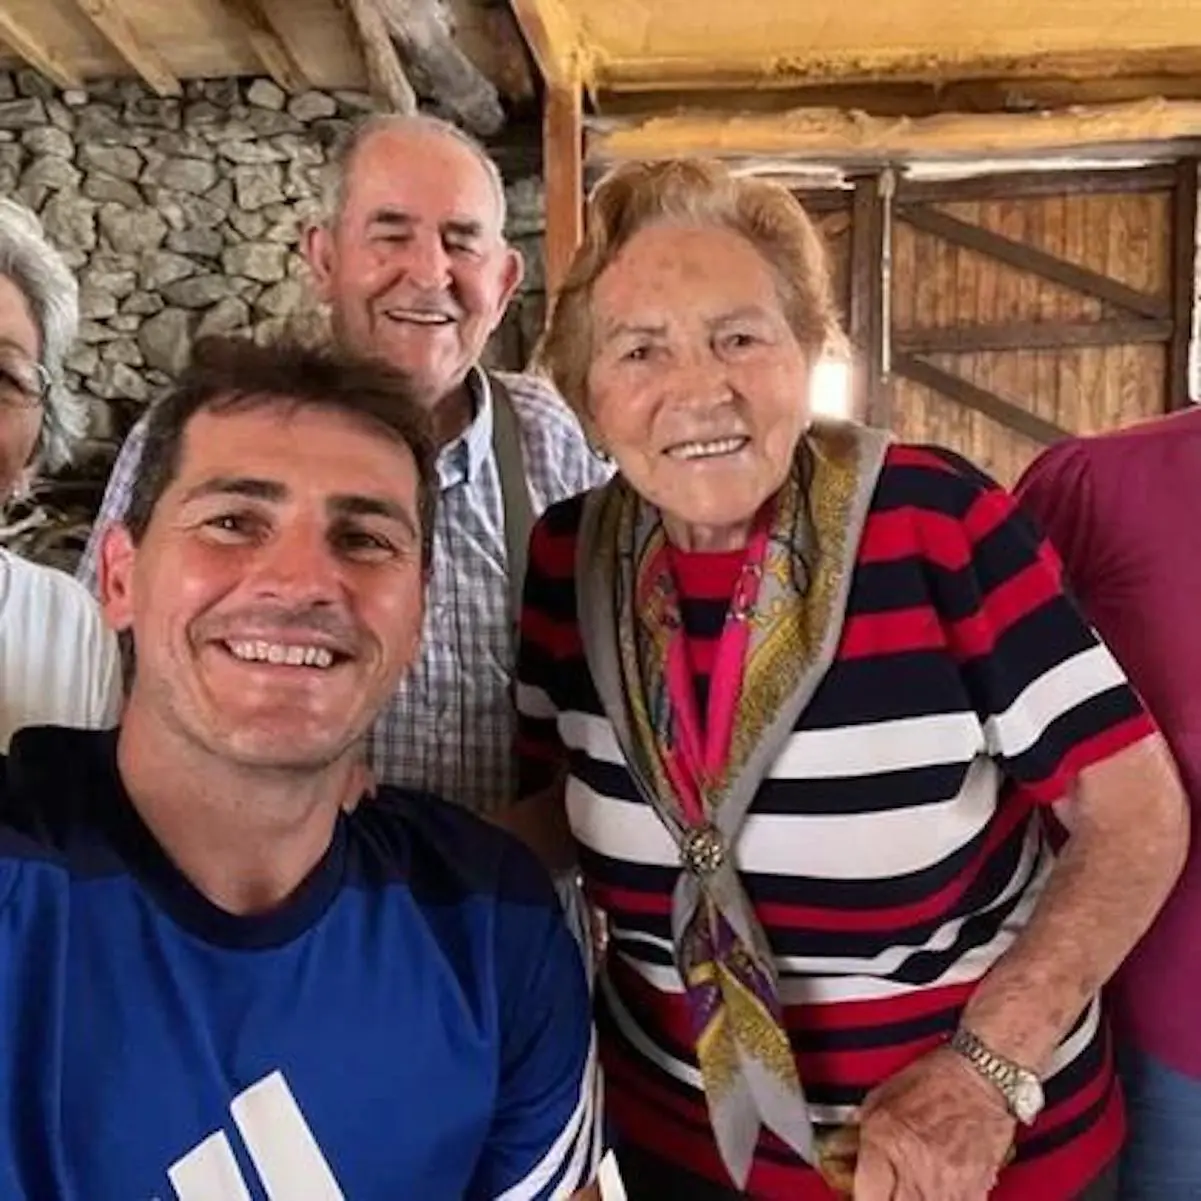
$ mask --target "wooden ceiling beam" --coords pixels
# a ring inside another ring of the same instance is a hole
[[[445,0],[455,40],[464,52],[500,92],[512,102],[517,103],[532,101],[535,97],[534,82],[535,65],[511,9],[506,5],[484,7],[472,0]]]
[[[922,83],[943,86],[969,81],[996,80],[1015,86],[1034,80],[1086,81],[1135,76],[1193,79],[1201,75],[1201,45],[1174,48],[1133,49],[1120,51],[1089,50],[1031,55],[980,54],[973,57],[952,58],[935,53],[900,53],[883,49],[864,54],[849,50],[835,54],[780,54],[758,53],[722,60],[719,47],[709,62],[690,57],[640,56],[636,58],[597,60],[593,80],[598,89],[653,92],[699,90],[785,90],[837,85]],[[513,0],[515,11],[528,4],[540,10],[556,0]]]
[[[305,90],[311,86],[311,81],[289,46],[274,18],[272,11],[259,0],[222,0],[226,10],[238,19],[259,62],[277,84],[287,92],[292,93]]]
[[[7,43],[25,62],[63,89],[79,89],[84,86],[81,78],[59,53],[50,46],[34,31],[6,10],[7,5],[0,0],[0,39]]]
[[[622,160],[701,155],[740,159],[814,160],[863,165],[945,156],[999,157],[1069,152],[1078,155],[1121,146],[1201,138],[1201,102],[1156,99],[1126,104],[1072,108],[1034,113],[946,113],[920,118],[887,118],[835,109],[797,109],[777,114],[735,113],[702,109],[622,123],[608,119],[596,122],[587,137],[588,162],[604,164]]]
[[[927,116],[942,112],[1024,112],[1084,105],[1123,103],[1150,98],[1201,99],[1201,69],[1196,75],[1118,76],[1086,80],[1062,79],[1029,80],[987,79],[937,83],[895,82],[828,84],[811,87],[720,90],[720,104],[724,110],[778,114],[796,108],[825,108],[861,111],[876,116]],[[597,113],[607,117],[634,119],[677,109],[704,109],[718,103],[714,89],[658,92],[597,90],[593,94]]]
[[[584,51],[582,37],[573,15],[566,11],[560,0],[511,0],[511,6],[522,33],[544,80],[549,88],[571,88],[581,84],[590,85],[593,73],[591,61]]]
[[[155,93],[162,97],[182,95],[182,88],[178,78],[163,57],[140,37],[114,0],[74,0],[77,6],[112,46],[120,56]]]
[[[383,13],[376,0],[345,0],[365,63],[370,93],[377,101],[393,111],[408,114],[416,113],[418,106],[416,93],[405,71],[388,30]]]

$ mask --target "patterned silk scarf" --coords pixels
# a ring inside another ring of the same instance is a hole
[[[581,532],[578,565],[580,617],[590,668],[636,783],[677,841],[683,870],[673,897],[672,927],[676,964],[684,986],[716,1144],[735,1184],[745,1188],[761,1129],[765,1126],[810,1163],[816,1160],[813,1131],[783,1018],[772,954],[736,871],[736,842],[752,798],[831,662],[837,647],[859,538],[887,444],[887,435],[847,425],[817,429],[803,442],[786,483],[758,517],[717,649],[706,721],[697,713],[670,557],[659,513],[619,478],[590,498]]]

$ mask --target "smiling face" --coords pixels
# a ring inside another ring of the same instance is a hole
[[[728,229],[659,224],[637,232],[597,280],[592,293],[593,353],[586,386],[588,417],[595,436],[636,491],[661,510],[669,538],[683,547],[727,549],[743,545],[756,512],[785,480],[808,419],[809,360],[789,325],[771,268],[749,241]]]
[[[187,423],[177,475],[159,499],[139,544],[121,526],[108,530],[103,543],[101,589],[109,624],[133,632],[137,664],[125,724],[161,740],[184,740],[192,747],[237,764],[288,770],[316,768],[337,760],[360,740],[416,653],[422,615],[423,578],[417,471],[412,455],[400,442],[342,413],[269,404],[219,413],[202,410]]]
[[[310,235],[305,249],[322,299],[330,303],[335,329],[343,344],[356,351],[377,356],[410,375],[422,401],[432,407],[458,389],[480,356],[522,277],[521,256],[504,242],[499,201],[492,178],[468,147],[439,131],[385,127],[368,136],[354,153],[345,181],[342,211],[332,229],[316,229]]]
[[[0,275],[0,505],[9,498],[27,468],[36,446],[43,419],[43,409],[38,397],[40,386],[37,367],[40,344],[39,331],[24,295],[13,281]]]

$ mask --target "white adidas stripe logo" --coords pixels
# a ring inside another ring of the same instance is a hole
[[[282,1073],[277,1070],[244,1090],[231,1102],[230,1113],[269,1201],[345,1201],[344,1195]],[[216,1131],[171,1166],[167,1172],[178,1201],[253,1201],[246,1182],[239,1168],[230,1139],[224,1131]]]

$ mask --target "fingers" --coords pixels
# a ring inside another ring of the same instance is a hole
[[[886,1154],[869,1141],[861,1141],[854,1179],[853,1201],[898,1201],[896,1193],[897,1177],[893,1167]]]

